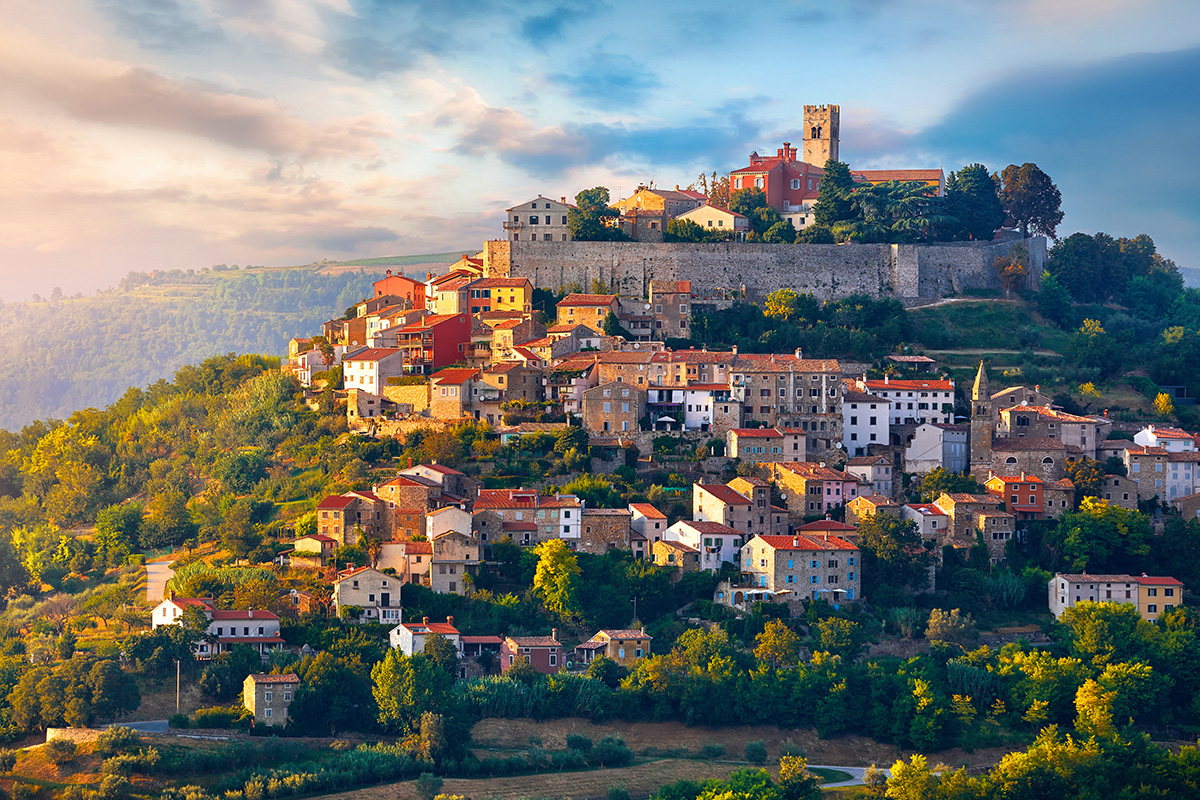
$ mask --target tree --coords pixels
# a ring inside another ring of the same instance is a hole
[[[863,594],[870,597],[872,592],[886,586],[896,589],[924,587],[928,580],[928,569],[935,560],[934,554],[924,549],[923,543],[915,523],[888,513],[878,513],[859,522],[859,541],[863,563],[862,578]]]
[[[751,216],[755,210],[769,207],[766,194],[762,188],[751,187],[735,191],[730,202],[729,210],[747,217]]]
[[[595,187],[579,192],[575,198],[575,208],[568,210],[568,228],[573,240],[580,241],[626,241],[630,238],[618,228],[607,225],[607,220],[615,220],[620,213],[610,205],[610,196],[606,187]]]
[[[1086,496],[1095,497],[1099,496],[1105,471],[1099,463],[1090,459],[1082,458],[1077,461],[1068,463],[1066,470],[1066,475],[1075,486],[1077,501]]]
[[[767,622],[763,630],[756,636],[754,654],[759,660],[769,664],[772,669],[795,666],[799,662],[802,638],[781,620],[773,619]]]
[[[621,336],[629,340],[634,339],[633,335],[622,326],[617,316],[610,310],[605,317],[603,322],[602,331],[606,336]]]
[[[949,213],[960,221],[962,234],[969,239],[983,241],[991,240],[996,230],[1002,226],[1005,218],[1005,212],[998,194],[996,182],[985,166],[975,162],[948,176],[946,194]]]
[[[1022,284],[1028,272],[1026,264],[1028,256],[1028,252],[1024,246],[1019,244],[1014,244],[1005,256],[997,256],[994,260],[993,266],[1007,297],[1011,296],[1012,290]]]
[[[797,243],[812,244],[834,244],[836,241],[831,229],[829,227],[815,223],[812,223],[803,228],[797,235],[796,239]]]
[[[783,800],[819,800],[822,796],[819,779],[807,769],[807,761],[803,757],[788,755],[783,755],[780,760],[778,785],[780,789]]]
[[[386,728],[395,732],[408,733],[417,732],[421,715],[426,712],[438,714],[443,713],[448,703],[451,678],[434,660],[421,654],[407,656],[397,649],[390,649],[383,661],[375,665],[371,672],[374,685],[373,692],[378,708],[378,721]]]
[[[222,545],[238,559],[244,559],[262,543],[262,536],[258,528],[253,522],[253,513],[249,501],[244,499],[237,502],[227,510],[218,530]]]
[[[1078,510],[1063,514],[1055,527],[1043,534],[1043,544],[1050,552],[1056,567],[1073,572],[1089,571],[1096,573],[1133,571],[1140,572],[1150,551],[1152,532],[1149,520],[1145,515],[1110,504],[1104,500],[1091,497],[1084,497]]]
[[[575,555],[562,539],[552,539],[539,545],[532,551],[538,556],[538,560],[533,585],[534,592],[542,601],[545,607],[565,620],[576,616],[580,613],[577,580],[581,572]]]
[[[1171,395],[1161,392],[1156,395],[1153,405],[1155,412],[1160,418],[1166,419],[1170,417],[1174,414],[1175,409]]]
[[[147,506],[148,517],[143,536],[144,544],[151,547],[174,546],[195,536],[196,529],[187,507],[187,498],[183,492],[177,489],[171,489],[155,495]]]
[[[619,682],[621,674],[621,667],[616,661],[605,656],[597,656],[589,665],[587,671],[587,677],[600,681],[611,688],[615,689]]]
[[[829,616],[814,623],[816,641],[814,649],[838,655],[851,660],[857,656],[862,644],[860,626],[855,622],[838,617]]]
[[[854,189],[854,181],[847,164],[830,159],[823,166],[825,174],[820,183],[818,199],[813,208],[815,224],[831,230],[836,223],[858,219],[860,215],[852,196]]]
[[[458,650],[450,641],[440,634],[434,634],[427,637],[422,651],[424,655],[443,669],[452,676],[457,668]]]
[[[1010,165],[1004,169],[1000,176],[1000,187],[999,195],[1009,223],[1019,225],[1023,237],[1028,237],[1030,230],[1057,240],[1056,229],[1064,216],[1061,210],[1061,194],[1051,179],[1034,164],[1028,162],[1020,166]]]
[[[770,243],[793,243],[796,239],[796,230],[790,220],[781,220],[771,225],[762,235],[763,241]]]
[[[1071,318],[1072,304],[1071,293],[1063,285],[1056,276],[1044,270],[1041,276],[1037,300],[1037,307],[1038,313],[1058,327],[1063,329],[1071,327]]]
[[[932,609],[925,634],[927,639],[932,642],[941,642],[965,646],[978,638],[978,633],[973,619],[970,614],[965,614],[959,609],[954,609],[947,611],[940,609]]]
[[[942,467],[937,467],[923,477],[920,484],[920,495],[922,502],[932,502],[945,493],[949,494],[960,493],[985,494],[987,489],[968,475],[952,472]]]
[[[563,454],[572,449],[576,449],[582,451],[586,449],[590,440],[586,430],[579,426],[570,426],[559,432],[555,437],[554,452]]]

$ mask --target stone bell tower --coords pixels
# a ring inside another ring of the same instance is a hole
[[[822,168],[828,159],[839,160],[840,112],[838,105],[805,105],[804,109],[803,126],[803,162]]]
[[[983,361],[981,360],[972,389],[970,428],[970,475],[981,483],[987,480],[992,464],[992,439],[994,427],[992,413],[989,383]]]

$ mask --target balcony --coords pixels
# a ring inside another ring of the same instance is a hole
[[[506,230],[520,230],[527,227],[525,223],[517,221],[505,221],[503,224],[503,228]]]

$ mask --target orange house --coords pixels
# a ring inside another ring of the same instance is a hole
[[[1005,511],[1015,515],[1018,521],[1025,520],[1041,519],[1045,517],[1044,495],[1043,491],[1044,483],[1039,477],[1022,472],[1017,476],[1001,476],[992,474],[985,484],[989,493],[1003,500]]]

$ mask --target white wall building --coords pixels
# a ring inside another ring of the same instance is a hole
[[[925,474],[940,466],[953,473],[960,473],[967,469],[969,458],[969,426],[927,422],[918,426],[905,451],[905,470],[910,473]]]
[[[871,444],[886,445],[890,443],[889,431],[890,427],[890,400],[857,390],[852,381],[847,381],[843,394],[842,412],[843,420],[843,444],[848,457],[865,456],[868,452],[867,447]]]
[[[680,521],[666,529],[662,539],[669,541],[675,541],[691,547],[700,553],[700,569],[712,571],[719,570],[724,561],[738,563],[738,552],[745,535],[734,528],[714,522],[696,521]]]
[[[461,640],[459,631],[454,627],[454,617],[449,615],[445,623],[430,623],[428,617],[424,617],[420,623],[400,623],[389,632],[389,641],[392,648],[399,649],[406,655],[411,656],[424,651],[426,641],[433,635],[441,635],[451,643],[455,648],[461,652]]]
[[[369,348],[343,358],[342,363],[343,367],[344,387],[363,390],[380,396],[388,378],[397,378],[403,376],[403,353],[402,349],[382,348]]]
[[[565,198],[555,201],[540,195],[533,200],[507,209],[504,227],[509,241],[550,241],[557,242],[570,240],[570,234],[567,224],[567,214],[574,206],[565,202]]]
[[[1144,447],[1160,447],[1170,452],[1193,452],[1197,450],[1194,435],[1179,429],[1161,426],[1150,425],[1134,434],[1134,442]]]

